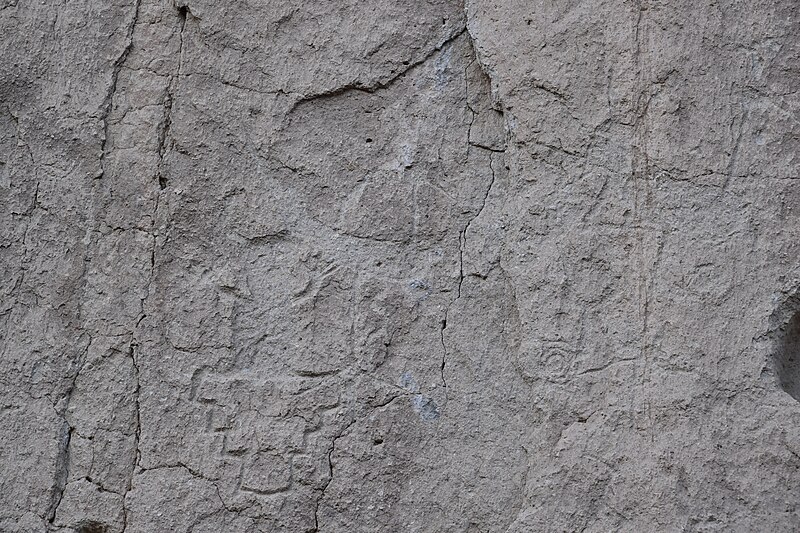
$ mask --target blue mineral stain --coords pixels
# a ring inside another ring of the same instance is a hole
[[[438,407],[433,400],[420,394],[417,394],[412,397],[412,406],[423,421],[430,421],[440,418]]]
[[[408,284],[410,288],[422,294],[416,299],[421,302],[429,298],[432,293],[432,287],[427,281],[415,278],[411,280]]]
[[[430,421],[438,419],[440,415],[438,407],[434,400],[425,396],[419,392],[419,387],[416,381],[410,372],[406,371],[401,376],[399,382],[400,386],[412,394],[410,399],[412,407],[419,415],[421,420],[426,421]]]
[[[399,385],[403,388],[409,392],[414,393],[419,393],[419,387],[416,381],[410,372],[406,370],[401,376],[399,381]]]

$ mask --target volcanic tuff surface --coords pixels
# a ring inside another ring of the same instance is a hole
[[[297,0],[111,0],[0,0],[0,366],[0,532],[269,532],[798,531],[800,514],[800,13],[794,0],[466,0]]]

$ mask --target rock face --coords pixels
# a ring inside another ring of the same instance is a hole
[[[114,0],[0,1],[0,266],[0,532],[275,532],[798,531],[800,524],[800,14],[795,0],[610,0],[535,2],[512,0],[300,0]]]

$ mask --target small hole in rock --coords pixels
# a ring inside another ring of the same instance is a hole
[[[371,138],[366,138],[365,142],[368,143],[372,143],[373,141],[373,139]]]
[[[800,401],[800,312],[796,312],[791,319],[781,332],[781,338],[776,352],[775,359],[777,378],[781,388],[797,400]]]
[[[382,438],[378,437],[373,440],[374,445],[379,445],[384,443],[382,442],[384,442]]]
[[[77,529],[78,533],[105,533],[107,530],[105,524],[93,521],[85,522]]]

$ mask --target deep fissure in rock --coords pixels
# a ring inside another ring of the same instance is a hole
[[[800,401],[800,311],[794,313],[792,317],[781,331],[781,337],[775,355],[775,364],[778,382],[781,388],[797,400]]]

